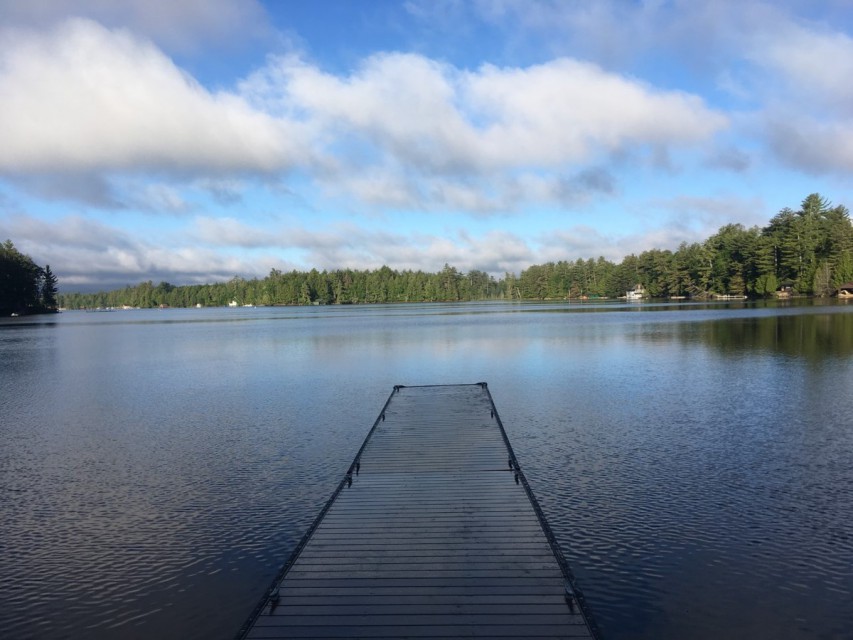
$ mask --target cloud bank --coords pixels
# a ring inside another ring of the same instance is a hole
[[[0,38],[0,137],[3,141],[0,171],[10,174],[112,172],[200,172],[278,171],[286,169],[307,146],[297,126],[252,108],[238,95],[226,92],[211,93],[196,82],[153,45],[122,29],[111,31],[92,21],[73,18],[47,33],[5,30]]]
[[[630,148],[667,149],[697,145],[727,127],[727,118],[695,96],[676,91],[661,91],[639,81],[604,71],[593,64],[564,58],[525,68],[484,65],[472,72],[412,54],[386,53],[372,55],[347,76],[335,76],[296,56],[275,57],[232,90],[211,91],[199,84],[152,43],[124,29],[110,29],[90,20],[74,18],[44,32],[7,28],[0,37],[0,172],[9,176],[61,183],[63,175],[105,179],[124,174],[158,174],[178,178],[303,172],[322,188],[373,206],[443,209],[483,212],[511,209],[528,200],[559,200],[567,194],[557,176],[570,169]]]
[[[760,223],[773,215],[764,198],[806,177],[842,190],[853,168],[853,89],[843,80],[853,73],[853,39],[843,3],[807,11],[799,3],[672,3],[479,1],[471,3],[404,2],[398,10],[425,27],[407,48],[353,51],[345,65],[328,64],[319,41],[296,50],[270,14],[280,6],[230,0],[126,2],[35,0],[0,4],[0,194],[0,241],[6,237],[62,274],[64,286],[157,279],[187,282],[264,274],[274,268],[407,268],[437,270],[447,261],[464,270],[518,271],[531,263],[602,255],[615,261],[632,252],[702,239],[726,222]],[[233,76],[212,77],[201,62],[230,43],[271,42],[268,54]],[[466,57],[447,53],[467,50],[479,28],[496,37],[502,50]],[[418,39],[439,29],[442,37],[422,46]]]

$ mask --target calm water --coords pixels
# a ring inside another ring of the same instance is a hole
[[[513,444],[606,638],[850,638],[853,611],[853,305],[555,305],[468,304],[276,309],[143,310],[0,320],[0,636],[14,638],[231,638],[334,488],[394,385],[487,381]]]

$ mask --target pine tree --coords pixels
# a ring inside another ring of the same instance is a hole
[[[42,273],[41,296],[41,302],[42,306],[48,309],[55,309],[57,306],[56,298],[57,292],[57,279],[51,270],[49,265],[46,265]]]
[[[35,264],[29,256],[21,253],[16,249],[10,239],[0,245],[0,313],[5,314],[30,312],[39,306],[39,285],[42,269]]]
[[[828,261],[824,260],[818,267],[815,272],[813,283],[813,289],[814,295],[821,297],[828,297],[833,292],[832,281],[832,270]]]
[[[836,288],[853,281],[853,252],[848,251],[841,254],[837,260],[833,274],[832,285]]]

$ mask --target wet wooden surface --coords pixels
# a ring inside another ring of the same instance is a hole
[[[346,479],[278,585],[278,597],[267,601],[244,637],[253,638],[447,638],[459,637],[532,638],[593,637],[576,602],[566,603],[566,578],[526,490],[509,463],[514,458],[505,440],[489,393],[483,384],[399,388],[391,396],[352,469],[351,486]]]

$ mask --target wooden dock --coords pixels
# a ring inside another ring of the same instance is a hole
[[[598,633],[558,546],[516,460],[485,382],[471,385],[395,387],[345,477],[237,637],[241,638],[595,638]]]

